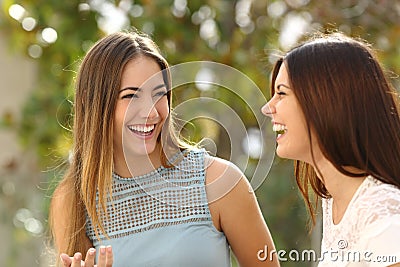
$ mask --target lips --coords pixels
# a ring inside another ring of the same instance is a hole
[[[156,125],[154,124],[138,124],[136,125],[130,125],[128,126],[129,130],[137,135],[145,137],[147,136],[151,136],[154,131]]]

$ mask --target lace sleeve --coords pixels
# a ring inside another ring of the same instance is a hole
[[[364,253],[365,261],[370,263],[368,266],[377,267],[388,266],[400,262],[400,214],[397,215],[386,217],[380,220],[377,220],[366,228],[361,235],[360,244],[360,248],[362,248]]]

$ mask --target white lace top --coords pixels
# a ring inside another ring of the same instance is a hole
[[[340,223],[334,225],[332,217],[332,199],[322,199],[323,217],[323,237],[321,249],[321,255],[319,267],[350,266],[388,266],[400,262],[400,189],[392,185],[383,183],[369,175],[360,186],[350,202]]]

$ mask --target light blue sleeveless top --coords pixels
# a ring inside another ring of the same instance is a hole
[[[108,202],[107,209],[110,218],[103,223],[109,239],[100,234],[97,240],[90,218],[87,219],[86,232],[98,253],[100,245],[109,245],[113,246],[114,260],[113,267],[128,267],[132,266],[149,267],[222,267],[231,266],[229,245],[224,234],[214,227],[211,217],[205,189],[205,158],[206,152],[202,150],[193,150],[176,154],[171,162],[178,161],[173,167],[169,168],[162,166],[150,173],[142,176],[131,178],[123,178],[113,173],[113,185],[112,196],[113,200]]]

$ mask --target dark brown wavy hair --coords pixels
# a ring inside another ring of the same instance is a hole
[[[285,62],[291,87],[300,105],[306,119],[310,144],[312,144],[311,128],[323,154],[335,167],[339,172],[352,177],[362,177],[371,175],[383,182],[400,187],[400,136],[399,95],[390,83],[371,46],[364,41],[348,37],[340,33],[315,35],[307,41],[289,51],[286,55],[278,60],[273,69],[271,87],[271,93],[274,94],[274,85],[280,66]],[[315,169],[308,163],[295,161],[295,174],[297,183],[310,213],[312,222],[315,223],[316,204],[320,197],[329,198],[330,196],[323,183],[323,177],[318,178]],[[358,172],[351,172],[355,168]]]

